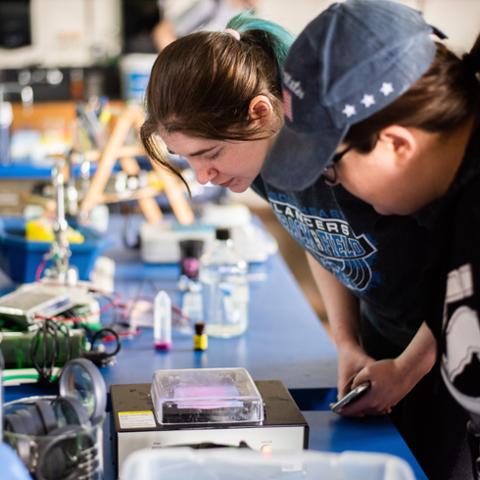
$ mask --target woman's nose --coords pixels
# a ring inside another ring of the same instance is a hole
[[[197,181],[201,184],[205,184],[209,182],[214,178],[217,176],[218,172],[216,169],[209,167],[211,168],[194,168],[196,175]]]

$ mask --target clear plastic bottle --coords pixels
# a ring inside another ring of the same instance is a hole
[[[206,325],[206,331],[209,336],[227,338],[240,335],[245,332],[248,325],[248,307],[249,301],[248,268],[247,264],[234,248],[229,229],[216,229],[216,242],[201,256],[199,278],[202,288],[203,318]]]
[[[181,333],[188,334],[192,334],[194,330],[194,324],[198,322],[203,322],[202,297],[201,286],[199,282],[186,279],[188,280],[188,282],[182,291],[182,296],[181,303],[182,301],[181,312],[183,317],[176,323],[176,329]]]
[[[11,126],[13,118],[13,112],[11,103],[2,101],[0,97],[0,164],[7,165],[11,163],[11,154],[10,150],[11,144]]]

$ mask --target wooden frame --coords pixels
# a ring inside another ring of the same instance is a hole
[[[104,191],[116,161],[119,159],[121,167],[128,175],[137,175],[141,169],[133,155],[138,154],[147,155],[141,146],[124,145],[129,133],[133,129],[137,135],[145,117],[140,107],[136,105],[128,105],[119,116],[108,140],[103,150],[99,156],[97,169],[92,179],[88,190],[80,206],[80,218],[86,218],[93,207],[104,200]],[[191,224],[194,220],[194,214],[184,194],[183,186],[178,178],[152,160],[154,170],[162,182],[165,194],[179,223],[184,224]],[[162,218],[162,213],[154,197],[159,192],[151,191],[136,196],[141,210],[146,219],[150,223],[158,223]]]

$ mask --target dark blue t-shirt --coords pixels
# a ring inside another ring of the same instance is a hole
[[[420,285],[425,277],[428,249],[429,231],[410,216],[384,216],[379,214],[370,206],[352,195],[340,186],[330,188],[321,178],[309,188],[301,192],[287,192],[276,189],[258,177],[251,187],[268,201],[280,222],[295,240],[323,266],[331,272],[361,300],[362,314],[386,339],[402,349],[408,344],[424,320]]]

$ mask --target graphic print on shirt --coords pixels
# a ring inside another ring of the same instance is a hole
[[[446,384],[452,394],[463,407],[470,411],[480,414],[480,403],[478,399],[480,395],[480,344],[480,320],[477,311],[461,301],[472,297],[474,292],[472,270],[470,263],[459,268],[452,271],[448,274],[443,323],[443,331],[444,351],[442,357],[442,374]]]
[[[369,260],[377,250],[364,234],[356,235],[347,221],[333,215],[304,213],[298,207],[282,201],[274,200],[270,196],[269,200],[277,217],[286,230],[310,253],[328,270],[334,274],[345,285],[354,291],[365,291],[371,286],[372,276],[372,271]]]

